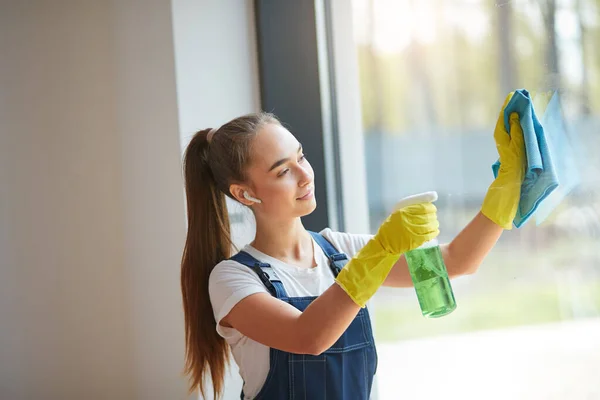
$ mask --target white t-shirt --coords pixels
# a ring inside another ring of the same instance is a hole
[[[257,292],[270,294],[255,272],[248,267],[232,260],[224,260],[215,266],[209,278],[209,294],[215,318],[217,322],[217,331],[230,345],[244,383],[243,391],[246,399],[254,398],[260,391],[267,377],[270,365],[269,355],[270,351],[269,347],[254,341],[233,328],[222,327],[219,323],[240,300]],[[291,265],[269,256],[248,245],[241,249],[261,262],[270,264],[281,281],[289,297],[319,296],[334,283],[334,278],[329,266],[328,259],[320,247],[313,239],[316,267],[308,268]],[[350,258],[363,247],[372,236],[335,232],[328,228],[320,232],[339,252],[345,253]]]

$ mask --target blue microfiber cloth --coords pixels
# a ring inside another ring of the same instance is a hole
[[[552,161],[552,157],[549,150],[544,130],[535,113],[530,95],[527,90],[522,89],[515,91],[504,111],[504,122],[506,131],[510,133],[509,117],[514,111],[518,114],[523,133],[527,159],[527,165],[524,180],[521,187],[521,195],[518,210],[513,224],[518,228],[528,221],[541,203],[552,191],[558,187],[558,178]],[[491,166],[495,177],[497,176],[500,165],[499,161]]]

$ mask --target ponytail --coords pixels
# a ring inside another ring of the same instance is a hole
[[[185,152],[183,164],[187,206],[188,230],[181,263],[181,282],[185,323],[185,374],[189,376],[190,392],[196,389],[205,397],[205,378],[210,370],[212,380],[214,397],[218,398],[223,389],[225,370],[229,361],[229,348],[225,340],[218,334],[209,295],[208,284],[210,274],[218,263],[230,257],[233,246],[225,195],[232,197],[228,186],[233,182],[246,182],[245,169],[249,163],[252,140],[263,124],[281,124],[271,113],[257,113],[239,117],[220,127],[217,131],[205,130],[197,132],[190,142]]]
[[[190,392],[197,388],[204,398],[206,389],[204,379],[209,370],[213,384],[214,399],[222,392],[225,372],[229,359],[229,348],[226,342],[216,331],[216,323],[209,298],[208,282],[211,271],[219,262],[230,257],[232,245],[230,234],[230,227],[225,196],[217,187],[211,174],[207,158],[208,144],[206,137],[209,130],[198,132],[189,144],[184,157],[184,170],[187,205],[188,229],[181,265],[181,282],[185,321],[185,341],[186,345],[185,364],[185,372],[190,378]]]

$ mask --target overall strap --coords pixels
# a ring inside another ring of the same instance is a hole
[[[341,253],[337,251],[333,245],[323,236],[319,233],[309,231],[313,238],[321,248],[330,261],[329,266],[335,278],[344,266],[348,262],[348,258],[345,253]]]
[[[253,270],[258,276],[269,292],[275,297],[279,299],[288,297],[282,283],[274,271],[268,263],[262,263],[248,253],[243,251],[241,251],[230,258],[230,259],[247,266]],[[268,269],[273,277],[270,276],[264,269]]]

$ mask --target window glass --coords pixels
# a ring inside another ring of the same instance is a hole
[[[600,0],[451,0],[353,0],[353,22],[358,56],[366,157],[369,215],[373,232],[403,196],[436,189],[442,242],[449,242],[477,213],[493,176],[491,166],[498,159],[492,133],[506,94],[522,87],[531,93],[539,119],[565,127],[555,150],[570,172],[566,180],[574,185],[546,218],[533,219],[519,229],[506,232],[475,275],[452,280],[458,309],[446,317],[431,320],[421,316],[414,289],[382,289],[374,299],[375,325],[379,352],[378,399],[419,398],[505,399],[600,398],[598,367],[600,363],[600,160],[595,153],[600,151]]]

